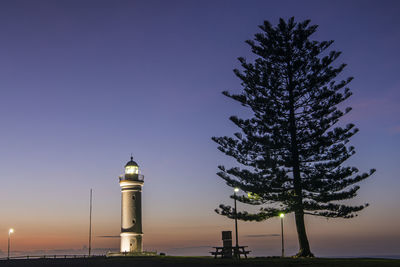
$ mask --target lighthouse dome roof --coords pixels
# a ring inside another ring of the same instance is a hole
[[[130,161],[126,163],[125,167],[130,166],[134,166],[139,167],[137,163],[134,161],[133,162],[133,158],[132,156]]]

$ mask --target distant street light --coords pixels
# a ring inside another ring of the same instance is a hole
[[[282,252],[281,257],[284,257],[284,238],[283,225],[284,213],[280,213],[280,215],[279,215],[281,219],[281,238]]]
[[[234,256],[237,257],[238,255],[239,250],[238,247],[238,235],[237,218],[237,210],[236,197],[236,193],[240,192],[239,191],[239,188],[235,187],[234,190],[234,208],[235,222],[235,226],[236,242],[236,247],[234,252]]]
[[[10,228],[8,232],[8,255],[7,259],[11,258],[10,257],[10,242],[11,234],[14,233],[14,229]]]

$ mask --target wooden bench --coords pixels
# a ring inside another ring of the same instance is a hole
[[[216,249],[215,250],[210,252],[216,259],[220,254],[221,258],[224,258],[224,250],[230,250],[234,258],[235,257],[240,258],[240,255],[244,255],[246,259],[248,254],[252,251],[247,251],[244,249],[248,246],[240,246],[236,247],[212,247]]]

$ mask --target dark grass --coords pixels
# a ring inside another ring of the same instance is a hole
[[[309,259],[281,258],[253,258],[237,260],[217,259],[209,257],[186,257],[157,256],[153,257],[117,257],[113,258],[97,257],[86,259],[81,258],[73,259],[22,259],[6,260],[0,261],[0,266],[25,266],[29,267],[44,266],[74,266],[78,267],[97,266],[117,266],[115,267],[136,266],[140,267],[157,266],[167,267],[180,266],[199,267],[206,266],[210,267],[215,266],[269,266],[273,267],[296,266],[307,266],[311,267],[318,266],[329,267],[333,266],[354,267],[370,267],[374,266],[391,267],[400,267],[400,260],[390,259],[354,258],[349,259],[343,258],[317,258]]]

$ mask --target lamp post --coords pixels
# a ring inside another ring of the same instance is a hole
[[[282,250],[281,257],[284,257],[284,240],[283,225],[284,213],[280,213],[280,216],[279,214],[281,221],[281,242]]]
[[[10,257],[10,241],[11,235],[14,231],[14,229],[10,228],[8,232],[8,255],[7,259],[11,258]]]
[[[234,207],[235,223],[235,233],[236,241],[236,245],[234,253],[234,256],[237,257],[238,251],[238,235],[237,218],[237,210],[236,197],[236,193],[239,192],[239,188],[235,187],[237,188],[234,188]]]

